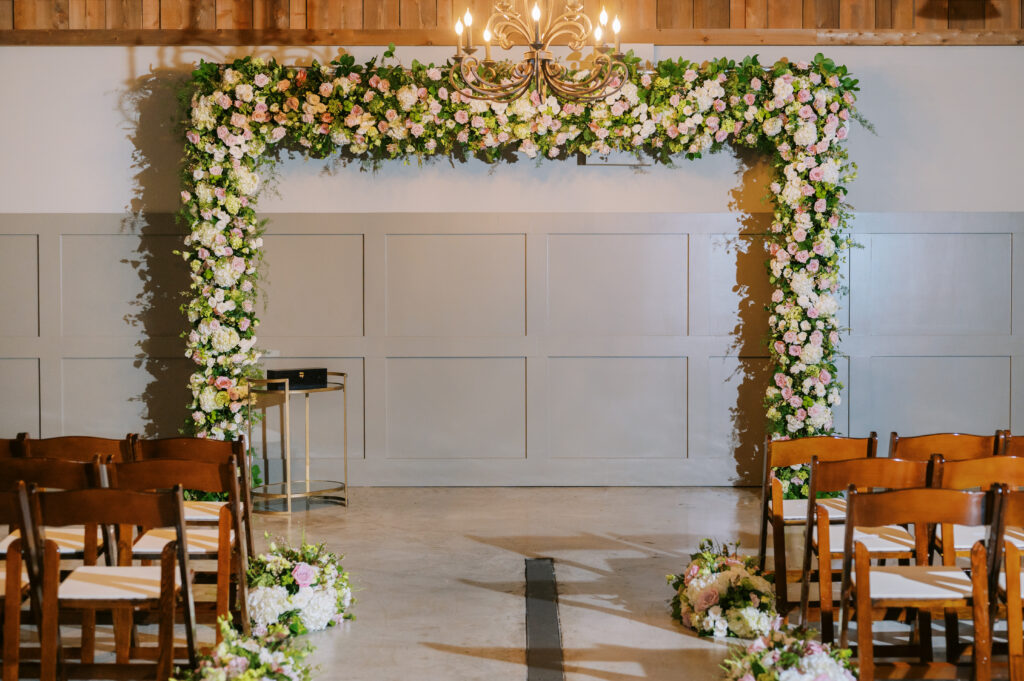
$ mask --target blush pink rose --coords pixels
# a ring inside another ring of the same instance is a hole
[[[465,125],[469,121],[469,117],[468,113],[464,110],[459,110],[454,114],[454,119],[457,123]]]
[[[697,612],[704,612],[719,602],[719,595],[716,589],[712,587],[704,590],[698,596],[694,607]]]
[[[292,576],[298,586],[302,588],[310,586],[316,578],[316,569],[304,562],[299,562],[293,569]]]

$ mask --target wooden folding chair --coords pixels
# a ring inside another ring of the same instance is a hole
[[[36,565],[30,572],[32,587],[42,607],[40,622],[42,655],[40,681],[54,681],[58,678],[96,678],[117,679],[140,678],[140,673],[154,675],[161,681],[169,679],[175,655],[174,628],[177,598],[183,603],[188,663],[194,667],[197,663],[195,640],[195,616],[182,503],[182,488],[178,485],[171,491],[153,493],[111,489],[95,489],[58,492],[39,492],[31,490],[23,498],[21,514],[31,561]],[[116,663],[68,663],[61,641],[58,622],[61,610],[90,609],[111,610],[114,614]],[[118,543],[118,564],[114,566],[86,565],[73,569],[64,580],[60,579],[59,553],[55,544],[47,539],[45,527],[65,526],[82,523],[118,526],[121,537]],[[131,537],[135,525],[175,528],[175,538],[164,546],[158,566],[132,566]],[[159,621],[158,644],[156,648],[133,647],[130,632],[133,613],[136,609],[157,610]],[[156,659],[156,664],[129,663],[133,658]]]
[[[245,445],[242,440],[220,441],[202,438],[181,437],[161,439],[142,439],[137,436],[130,436],[133,460],[144,461],[155,459],[171,459],[201,461],[212,463],[225,464],[234,458],[239,471],[239,483],[242,505],[242,519],[248,555],[254,555],[254,547],[251,518],[252,510],[251,487],[252,483],[250,467]],[[218,522],[220,508],[225,502],[209,501],[185,501],[186,522],[190,524],[214,524]]]
[[[0,459],[0,489],[14,491],[19,482],[50,490],[81,490],[99,486],[97,462],[87,463],[73,461],[33,458]],[[87,565],[95,565],[100,551],[112,545],[109,529],[95,524],[83,523],[65,527],[47,528],[47,538],[56,546],[60,560],[80,560]],[[84,662],[92,662],[95,648],[95,612],[84,608],[81,613],[82,637],[79,655]],[[0,556],[20,545],[22,538],[20,529],[15,526],[0,542]]]
[[[125,461],[131,459],[130,433],[122,440],[88,436],[63,436],[40,439],[32,439],[25,433],[19,433],[17,445],[20,449],[20,455],[25,457],[53,459],[84,462],[92,462],[98,456],[115,461]]]
[[[96,464],[75,461],[29,458],[0,459],[0,489],[13,490],[18,481],[50,490],[77,490],[99,486]],[[99,528],[92,526],[88,532],[82,524],[64,528],[53,528],[48,538],[56,544],[62,559],[78,559],[87,558],[94,563],[104,539]],[[19,531],[15,529],[0,541],[0,554],[6,552],[9,545],[20,537]]]
[[[780,613],[787,613],[791,606],[788,594],[788,576],[800,579],[800,573],[788,574],[785,545],[785,527],[805,524],[807,516],[807,499],[785,499],[781,483],[774,473],[775,469],[790,466],[809,465],[814,455],[825,461],[871,457],[875,456],[877,449],[877,434],[873,432],[866,438],[853,438],[830,436],[811,437],[792,440],[770,440],[766,441],[761,497],[761,517],[758,560],[760,569],[765,569],[767,540],[769,525],[772,533],[777,606]],[[845,504],[844,500],[836,500],[830,509],[832,519],[836,522],[841,522]]]
[[[972,609],[974,629],[973,673],[975,681],[988,681],[991,676],[991,631],[989,611],[989,595],[996,574],[1002,492],[999,487],[987,493],[940,489],[908,489],[874,493],[860,493],[853,487],[849,489],[843,565],[841,646],[848,646],[850,620],[854,610],[857,618],[858,660],[861,681],[871,681],[877,676],[884,678],[955,678],[957,671],[955,663],[934,663],[932,652],[931,612],[954,608]],[[919,612],[918,651],[920,663],[901,662],[880,664],[874,658],[896,657],[895,646],[882,647],[877,654],[873,639],[873,621],[875,614],[888,608],[915,609]],[[972,547],[970,576],[960,567],[929,565],[928,526],[942,523],[975,526],[990,525],[989,543],[978,542]],[[856,539],[855,530],[866,527],[884,527],[895,524],[914,525],[916,565],[871,565],[871,557],[865,544]]]
[[[23,560],[21,539],[16,539],[9,546],[4,559],[0,564],[0,580],[4,585],[0,597],[3,607],[3,616],[2,677],[3,681],[17,681],[19,677],[20,664],[20,612],[22,604],[29,593],[30,583],[27,570]],[[0,491],[0,524],[16,527],[20,525],[19,498],[18,485],[14,485],[15,491]],[[20,482],[20,487],[24,489],[24,484]]]
[[[1008,489],[1018,490],[1024,487],[1024,458],[1009,456],[989,457],[957,461],[946,461],[942,455],[937,454],[933,456],[934,471],[933,486],[947,489],[966,490],[986,490],[995,485],[1006,485]],[[975,543],[986,539],[985,528],[943,524],[936,531],[937,540],[933,542],[933,547],[941,551],[942,564],[955,566],[957,558],[969,558],[971,549]],[[1005,521],[1001,531],[1004,543],[1013,545],[1019,550],[1024,548],[1024,524]],[[958,627],[958,613],[954,610],[945,612],[945,625],[947,636],[947,656],[951,650],[959,653],[960,649],[956,635]]]
[[[1022,589],[1024,582],[1021,565],[1021,558],[1024,548],[1018,542],[1007,539],[1004,544],[1005,570],[1000,576],[999,587],[1006,604],[1009,672],[1011,681],[1024,681],[1024,619],[1024,603],[1022,603]],[[1007,492],[1003,505],[1003,523],[1007,526],[1024,527],[1024,491]]]
[[[0,439],[0,459],[5,459],[20,456],[21,447],[16,439]]]
[[[810,585],[812,573],[812,555],[818,555],[817,577],[822,640],[829,643],[834,642],[834,621],[833,560],[842,558],[844,554],[845,531],[831,529],[830,507],[836,499],[819,499],[817,494],[845,491],[852,485],[862,491],[924,487],[928,484],[930,464],[926,462],[881,458],[866,458],[838,461],[822,461],[815,456],[811,462],[810,489],[803,555],[801,593],[801,622],[807,623],[810,600]],[[914,536],[901,526],[890,525],[882,528],[854,528],[854,540],[863,544],[873,559],[912,559],[915,545]]]
[[[943,433],[906,437],[901,437],[895,431],[890,434],[889,457],[910,460],[928,461],[934,453],[942,454],[946,460],[961,460],[982,458],[999,454],[1003,449],[1004,436],[1002,431],[996,431],[994,435],[989,436],[957,433]]]
[[[114,464],[108,466],[110,486],[114,488],[141,491],[167,489],[174,485],[209,493],[227,494],[229,500],[219,507],[218,522],[216,528],[189,527],[187,553],[191,559],[217,560],[216,578],[217,591],[214,624],[219,616],[229,616],[233,575],[235,583],[235,599],[234,610],[244,631],[248,634],[249,622],[247,611],[247,578],[248,555],[243,537],[239,482],[237,466],[233,455],[227,463],[162,459]],[[146,526],[136,539],[131,551],[134,558],[145,561],[159,558],[165,546],[175,538],[174,527]],[[217,627],[217,641],[220,642],[220,631]]]

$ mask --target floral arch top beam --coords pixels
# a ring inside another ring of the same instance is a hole
[[[191,298],[183,307],[192,325],[186,354],[198,365],[190,380],[192,394],[190,428],[199,436],[233,440],[245,428],[245,379],[256,371],[257,288],[262,251],[261,223],[255,210],[262,166],[273,162],[272,148],[289,143],[317,158],[340,152],[363,162],[474,156],[493,163],[514,152],[549,159],[624,151],[648,156],[667,165],[680,156],[692,160],[730,145],[759,149],[770,158],[775,175],[770,189],[775,206],[768,266],[772,290],[768,344],[775,374],[764,395],[769,431],[774,438],[830,434],[840,386],[836,380],[839,266],[848,243],[844,185],[855,175],[845,147],[858,85],[845,68],[818,54],[813,61],[762,66],[755,57],[699,63],[665,60],[644,71],[629,57],[630,78],[618,92],[592,105],[566,103],[532,92],[511,103],[481,103],[449,89],[449,65],[396,64],[390,48],[381,60],[358,65],[350,55],[301,69],[247,56],[229,65],[203,63],[194,71],[186,93],[190,108],[187,121],[181,216],[191,229],[181,253],[192,271]]]

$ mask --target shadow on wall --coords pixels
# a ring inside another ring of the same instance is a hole
[[[121,233],[139,236],[136,253],[121,262],[133,268],[141,280],[138,294],[132,303],[135,311],[125,316],[125,323],[136,330],[138,338],[134,366],[147,374],[145,389],[128,400],[140,403],[137,412],[144,425],[142,433],[145,437],[167,437],[177,435],[185,419],[191,361],[184,359],[184,342],[180,336],[189,327],[179,308],[189,284],[188,270],[184,262],[174,254],[187,230],[185,226],[177,224],[169,208],[177,203],[181,157],[178,92],[192,66],[184,63],[177,68],[158,68],[127,83],[119,102],[128,139],[133,143],[134,195],[121,221]],[[129,74],[136,71],[130,63]]]
[[[770,370],[766,340],[768,314],[765,310],[770,294],[765,266],[767,255],[766,245],[773,214],[765,212],[770,170],[764,155],[752,150],[738,149],[736,153],[738,183],[730,193],[730,210],[736,214],[740,226],[739,233],[731,239],[730,250],[735,256],[736,283],[732,289],[739,303],[729,354],[737,358],[735,368],[728,380],[736,389],[736,400],[730,409],[732,425],[731,444],[736,464],[735,484],[759,484],[762,471],[766,421],[762,404],[764,392],[768,385]]]

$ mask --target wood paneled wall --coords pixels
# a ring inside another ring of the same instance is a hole
[[[0,44],[169,44],[192,43],[239,44],[451,44],[453,19],[469,7],[479,18],[488,15],[493,0],[0,0]],[[602,4],[624,17],[624,42],[679,44],[1024,44],[1021,0],[603,0],[586,0],[588,10],[596,14]]]

